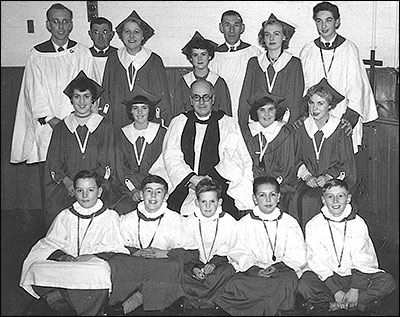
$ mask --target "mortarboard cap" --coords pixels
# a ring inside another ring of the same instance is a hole
[[[93,102],[97,100],[104,91],[103,87],[101,86],[95,81],[87,77],[84,71],[82,69],[78,74],[68,85],[63,92],[71,99],[74,91],[74,89],[78,89],[80,91],[87,90],[87,89],[91,91],[93,96],[92,95],[92,100]]]
[[[124,24],[129,20],[133,20],[139,22],[139,25],[142,30],[144,39],[143,38],[143,43],[145,43],[148,39],[154,35],[154,29],[145,21],[141,18],[140,17],[134,9],[131,14],[121,22],[120,22],[116,28],[116,31],[119,36],[121,35]]]
[[[199,44],[200,45],[206,48],[209,53],[211,57],[213,57],[215,51],[218,46],[218,44],[210,40],[205,39],[197,30],[191,39],[182,49],[182,53],[188,57],[190,56],[192,52],[191,49],[193,48],[197,48]]]
[[[134,89],[129,95],[127,99],[122,101],[122,104],[129,106],[139,103],[143,103],[147,104],[151,107],[155,107],[155,105],[162,99],[158,97],[139,86],[136,85]]]
[[[340,103],[341,101],[345,99],[346,98],[342,95],[331,86],[328,82],[326,78],[322,78],[322,80],[317,84],[312,87],[317,88],[322,88],[327,91],[332,95],[333,103],[336,104]]]
[[[289,42],[295,32],[295,27],[283,21],[278,19],[274,14],[271,14],[266,22],[271,21],[276,21],[282,24],[286,31],[286,40]]]

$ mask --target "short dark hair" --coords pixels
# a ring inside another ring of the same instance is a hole
[[[109,29],[113,30],[113,26],[111,21],[104,17],[98,17],[94,19],[90,22],[90,29],[92,29],[93,25],[96,24],[100,25],[102,24],[106,24],[111,28]]]
[[[253,104],[250,109],[249,114],[250,114],[250,118],[254,121],[259,121],[258,119],[257,110],[265,105],[273,105],[277,110],[277,103],[271,98],[267,96],[264,96]],[[277,120],[277,118],[274,119]]]
[[[142,180],[141,184],[141,188],[142,190],[145,188],[146,184],[153,183],[157,183],[163,185],[164,188],[167,193],[168,191],[168,183],[161,177],[157,175],[149,174]]]
[[[243,20],[240,14],[236,11],[232,10],[227,10],[229,11],[225,11],[222,15],[221,18],[221,22],[222,22],[224,17],[227,16],[238,16],[242,24],[243,22]]]
[[[97,90],[95,85],[91,81],[86,79],[87,78],[79,78],[71,82],[70,87],[71,95],[70,100],[72,101],[73,92],[75,89],[81,92],[88,90],[91,92],[92,96],[92,100],[93,102],[97,95]]]
[[[155,119],[156,117],[156,106],[151,105],[151,103],[148,99],[148,98],[144,96],[139,96],[143,99],[142,100],[138,100],[131,104],[127,105],[125,105],[128,118],[132,121],[134,120],[134,118],[131,111],[134,104],[142,103],[148,105],[149,109],[149,112],[147,121],[149,121],[149,122]]]
[[[73,181],[74,187],[75,188],[76,188],[76,184],[79,178],[80,179],[85,179],[89,178],[94,179],[98,187],[101,187],[102,185],[102,180],[98,174],[94,171],[84,170],[82,170],[75,174]]]
[[[189,52],[189,54],[187,55],[185,54],[188,60],[190,61],[190,59],[192,52],[193,49],[203,49],[207,50],[211,60],[214,58],[215,54],[215,49],[211,43],[210,45],[210,42],[206,40],[198,40],[196,41],[195,41],[187,47],[187,52]]]
[[[344,180],[336,179],[331,179],[326,182],[322,189],[322,192],[325,193],[326,191],[327,190],[335,186],[338,186],[343,188],[348,192],[349,192],[349,188],[348,184]]]
[[[206,192],[210,192],[212,191],[217,193],[217,197],[220,198],[221,198],[222,193],[222,189],[220,185],[218,183],[211,179],[207,178],[203,178],[196,186],[195,189],[195,193],[198,200],[200,195],[200,194]]]
[[[46,13],[46,17],[49,22],[50,18],[50,11],[54,9],[55,10],[67,10],[69,13],[72,21],[73,17],[73,13],[72,10],[71,10],[62,4],[60,3],[55,3],[48,9]]]
[[[329,2],[320,2],[322,3],[318,3],[313,9],[313,18],[315,21],[317,13],[321,11],[327,11],[331,12],[335,20],[339,18],[340,16],[339,10],[337,6]]]
[[[274,177],[270,176],[262,176],[255,178],[253,182],[253,194],[256,195],[258,187],[263,184],[270,184],[274,186],[276,191],[279,193],[280,193],[280,185],[276,179]]]

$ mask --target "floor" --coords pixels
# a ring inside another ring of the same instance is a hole
[[[19,287],[19,281],[22,263],[31,248],[36,241],[45,235],[45,228],[43,216],[41,210],[1,210],[1,316],[21,316],[26,306],[32,301],[32,297]],[[383,241],[375,241],[373,237],[375,246],[381,268],[389,272],[395,277],[397,284],[395,292],[383,300],[380,308],[373,314],[376,316],[399,316],[399,245]],[[178,315],[187,316],[222,316],[227,314],[220,310],[194,310],[182,312],[172,307],[163,312],[143,312],[140,308],[130,315],[135,316],[174,316]],[[350,313],[346,311],[340,311],[329,314],[333,316],[347,316],[351,315],[356,316],[356,313]],[[301,316],[305,314],[305,310],[298,309],[291,313],[292,316]]]

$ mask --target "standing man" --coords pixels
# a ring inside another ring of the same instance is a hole
[[[51,34],[51,39],[37,45],[30,51],[24,73],[17,107],[10,161],[12,163],[26,162],[27,164],[39,163],[39,175],[43,187],[44,169],[44,163],[54,126],[72,112],[74,109],[69,99],[63,92],[65,88],[78,74],[82,70],[91,78],[96,79],[93,58],[88,47],[69,39],[70,34],[73,28],[73,15],[72,11],[60,3],[55,3],[46,11],[46,28]]]
[[[110,45],[110,41],[111,42],[115,34],[113,30],[112,22],[104,17],[99,17],[92,20],[90,24],[90,29],[88,33],[90,37],[93,42],[93,45],[90,49],[92,54],[100,76],[100,80],[99,84],[101,84],[105,67],[105,65],[109,55],[117,51],[119,49]]]
[[[245,144],[237,122],[220,110],[214,112],[215,92],[211,83],[203,79],[200,79],[191,84],[190,102],[194,110],[182,113],[173,118],[171,122],[164,140],[163,149],[163,157],[168,178],[172,184],[171,193],[168,200],[169,208],[178,212],[185,216],[191,215],[196,208],[195,203],[195,188],[199,181],[205,178],[210,178],[222,185],[223,210],[231,214],[235,219],[239,219],[242,215],[240,211],[251,209],[254,205],[251,197],[252,175],[252,161]]]
[[[209,64],[210,69],[222,77],[227,83],[231,95],[232,107],[232,115],[238,122],[238,111],[239,99],[246,71],[248,61],[251,57],[259,55],[261,53],[258,48],[242,41],[240,38],[245,29],[242,17],[237,11],[229,10],[222,14],[221,21],[219,24],[219,31],[224,34],[225,42],[224,44],[219,45],[215,52],[215,57]]]
[[[300,53],[300,58],[302,63],[305,80],[305,91],[317,84],[325,77],[331,86],[346,98],[330,111],[332,115],[339,118],[347,119],[353,128],[352,134],[354,153],[358,153],[358,147],[362,141],[362,124],[371,121],[376,120],[378,116],[375,100],[368,78],[367,73],[357,47],[353,42],[343,37],[336,32],[341,23],[339,11],[337,6],[328,2],[322,2],[313,7],[313,17],[320,37],[306,44],[302,49]]]

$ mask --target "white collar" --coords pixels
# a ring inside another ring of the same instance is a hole
[[[164,201],[161,206],[160,209],[154,212],[148,212],[146,209],[143,201],[142,201],[138,204],[137,209],[148,218],[153,219],[165,214],[165,213],[167,209],[167,202]]]
[[[104,117],[96,113],[92,113],[85,124],[87,127],[90,133],[94,133],[93,132],[98,126],[100,124]],[[67,127],[70,130],[71,134],[75,132],[77,127],[80,125],[77,121],[75,115],[72,113],[65,118],[64,121]]]
[[[336,129],[340,122],[340,119],[329,114],[329,118],[325,125],[320,129],[323,133],[325,139],[329,138],[333,133]],[[304,126],[306,131],[310,138],[313,138],[315,133],[319,130],[317,126],[313,117],[309,115],[305,120],[304,122]]]
[[[149,144],[154,140],[160,127],[160,124],[153,122],[148,122],[148,126],[146,129],[140,130],[139,130],[134,127],[134,123],[133,122],[123,127],[122,126],[122,131],[128,140],[133,144],[136,142],[137,138],[141,136],[144,137],[145,141]]]
[[[219,218],[219,217],[222,212],[223,211],[221,206],[219,206],[213,216],[209,217],[206,217],[201,213],[200,208],[196,208],[194,212],[194,215],[202,222],[208,222],[213,221]]]
[[[101,51],[103,51],[105,54],[107,52],[110,47],[111,46],[107,46],[105,49],[101,50],[94,46],[93,46],[96,52],[99,53]]]
[[[212,113],[211,112],[208,116],[204,117],[199,117],[196,113],[195,111],[194,113],[197,119],[201,121],[205,121],[209,119],[210,118]]]
[[[85,208],[80,205],[77,201],[73,203],[73,207],[79,214],[84,215],[90,215],[98,211],[103,207],[103,203],[101,199],[98,199],[96,203],[93,207],[89,208]]]
[[[224,43],[227,45],[228,49],[229,52],[232,47],[235,51],[236,51],[240,45],[241,44],[241,40],[239,40],[236,44],[232,45],[227,42]]]
[[[67,50],[68,45],[69,41],[69,38],[67,41],[63,46],[60,46],[53,42],[53,40],[51,40],[52,43],[55,50],[58,51],[59,48],[61,47],[65,50]]]
[[[273,221],[278,219],[281,213],[280,209],[277,206],[271,213],[267,214],[263,213],[259,208],[259,206],[255,206],[253,209],[253,211],[254,215],[260,218],[261,220],[266,221]]]
[[[288,63],[291,59],[293,55],[292,53],[285,51],[284,50],[278,59],[274,64],[273,67],[276,73],[282,70]],[[267,52],[263,52],[263,53],[257,56],[258,61],[260,68],[264,71],[262,72],[267,72],[267,67],[271,64],[267,56]]]
[[[325,217],[335,222],[339,222],[346,218],[350,215],[352,211],[352,207],[351,204],[347,204],[344,210],[341,215],[338,216],[334,216],[330,213],[328,208],[324,205],[321,209],[321,211]]]
[[[118,49],[117,53],[121,63],[124,67],[127,70],[132,61],[135,68],[136,72],[142,67],[149,58],[152,52],[152,51],[143,46],[142,46],[140,51],[135,55],[130,55],[127,51],[125,47]]]
[[[330,43],[330,46],[332,46],[332,45],[335,40],[337,36],[337,32],[334,37],[334,38],[329,41],[324,40],[321,36],[320,38],[321,44],[322,42],[325,46],[326,43]]]
[[[283,123],[278,121],[274,121],[272,124],[265,128],[258,122],[260,121],[255,121],[248,123],[248,124],[251,134],[253,137],[261,133],[264,135],[268,143],[272,142],[276,137],[277,136],[284,125]]]

